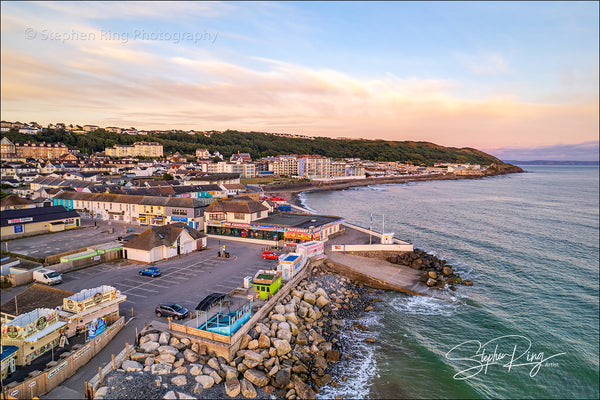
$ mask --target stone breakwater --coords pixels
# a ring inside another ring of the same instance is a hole
[[[304,279],[274,306],[271,311],[242,337],[239,349],[231,361],[207,352],[206,346],[191,342],[186,338],[179,339],[165,331],[145,329],[129,360],[125,360],[120,369],[111,372],[104,379],[105,384],[96,391],[96,398],[113,399],[139,398],[160,399],[214,398],[263,398],[308,399],[315,398],[321,387],[343,385],[346,377],[332,374],[333,365],[344,359],[344,345],[335,336],[340,329],[352,329],[356,326],[346,327],[347,321],[373,309],[374,302],[380,301],[367,295],[373,291],[361,285],[356,286],[347,278],[325,272],[321,267],[314,267],[310,278]],[[357,329],[363,328],[358,324]]]
[[[472,281],[462,279],[452,266],[444,260],[418,249],[416,249],[412,252],[401,253],[396,256],[387,257],[387,261],[397,264],[406,266],[418,270],[422,270],[420,281],[425,283],[430,287],[444,288],[447,284],[450,290],[456,290],[455,284],[461,284],[470,286],[473,284]]]

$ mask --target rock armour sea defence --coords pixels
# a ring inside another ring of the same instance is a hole
[[[165,332],[144,330],[136,350],[131,356],[137,362],[124,364],[135,378],[123,386],[116,382],[119,372],[127,374],[124,370],[113,371],[106,378],[108,388],[98,392],[108,398],[164,398],[168,395],[172,398],[226,398],[239,396],[247,398],[276,398],[294,399],[315,398],[321,387],[327,385],[343,385],[343,379],[337,381],[331,367],[342,359],[340,344],[336,338],[336,332],[345,326],[344,319],[356,317],[359,313],[374,309],[363,285],[355,286],[347,278],[327,273],[315,266],[310,278],[304,279],[284,297],[242,337],[239,348],[230,362],[213,354],[206,354],[206,349],[185,339],[180,339]],[[149,390],[144,387],[136,388],[133,383],[149,381]]]
[[[388,257],[387,260],[392,263],[410,267],[411,268],[423,271],[419,280],[430,287],[444,288],[447,284],[450,290],[456,290],[456,284],[473,285],[472,281],[463,280],[455,270],[446,261],[416,248],[413,252],[407,252],[399,254],[395,256]]]

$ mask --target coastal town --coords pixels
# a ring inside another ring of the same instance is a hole
[[[146,398],[276,397],[289,399],[314,398],[324,385],[343,385],[344,377],[333,373],[335,363],[344,361],[335,331],[341,329],[365,330],[363,325],[345,327],[348,318],[377,308],[376,290],[395,290],[414,295],[443,298],[445,290],[456,290],[456,284],[469,285],[445,261],[424,253],[390,232],[377,232],[347,222],[342,215],[316,215],[301,207],[294,197],[296,192],[408,180],[473,178],[486,175],[490,166],[461,163],[440,163],[430,166],[349,158],[338,159],[312,154],[286,154],[255,159],[241,149],[227,156],[209,148],[197,148],[195,154],[165,154],[161,143],[144,141],[108,147],[91,155],[57,142],[14,142],[4,135],[1,141],[2,209],[2,398],[28,398],[62,392],[66,380],[82,398],[139,398],[140,389]],[[61,129],[84,135],[101,129],[124,135],[148,135],[144,131],[92,125],[28,124],[2,122],[2,131],[34,136],[47,129]],[[129,382],[133,377],[142,384],[124,393],[115,381]],[[98,361],[110,351],[112,360],[106,365]],[[220,133],[190,131],[191,135]],[[86,371],[90,376],[80,377],[76,371]]]

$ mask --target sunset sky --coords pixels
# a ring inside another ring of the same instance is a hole
[[[1,111],[3,120],[42,123],[59,122],[144,129],[245,130],[293,133],[318,136],[428,141],[451,147],[474,147],[506,159],[559,159],[598,160],[599,110],[599,2],[280,2],[180,2],[75,3],[71,2],[1,2]]]

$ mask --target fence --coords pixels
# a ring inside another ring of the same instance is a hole
[[[169,329],[175,332],[178,332],[219,342],[227,344],[231,344],[231,337],[229,336],[219,334],[212,332],[202,330],[183,325],[172,323],[169,318]]]
[[[334,252],[369,252],[371,251],[376,252],[380,251],[403,252],[408,252],[413,251],[413,244],[383,244],[361,245],[349,245],[343,244],[341,245],[333,245],[330,249]]]
[[[60,263],[60,258],[63,257],[85,251],[87,250],[87,247],[77,249],[65,252],[48,256],[45,259],[45,263],[49,265]]]
[[[192,336],[196,339],[206,339],[211,340],[229,345],[229,350],[224,352],[229,353],[227,358],[231,359],[233,354],[237,351],[242,337],[261,319],[275,306],[280,299],[288,294],[297,284],[300,280],[304,278],[313,265],[312,262],[323,262],[323,258],[319,260],[311,260],[311,265],[304,268],[290,281],[281,288],[270,300],[265,303],[261,309],[246,322],[242,326],[235,334],[230,336],[222,335],[174,323],[169,318],[169,330],[175,333],[179,333]],[[207,343],[210,350],[211,348],[210,343]],[[222,350],[222,347],[218,346],[218,350]]]
[[[124,317],[120,317],[117,321],[106,329],[102,334],[91,340],[65,358],[59,361],[57,365],[44,371],[38,375],[30,378],[13,387],[9,387],[5,386],[1,394],[1,399],[30,399],[41,396],[53,389],[76,372],[106,346],[124,326]]]
[[[77,269],[117,259],[122,258],[122,250],[112,250],[99,255],[92,255],[87,258],[77,260],[73,260],[62,263],[58,263],[45,267],[60,273],[66,272]],[[29,283],[33,281],[33,271],[29,271],[18,274],[9,274],[8,279],[14,287]],[[52,256],[53,257],[66,255],[64,254]]]
[[[375,231],[364,228],[357,225],[346,222],[344,222],[344,225],[348,227],[364,233],[370,234],[377,237],[381,238],[382,234]],[[404,245],[412,245],[409,243],[396,238],[393,238],[394,243]]]

